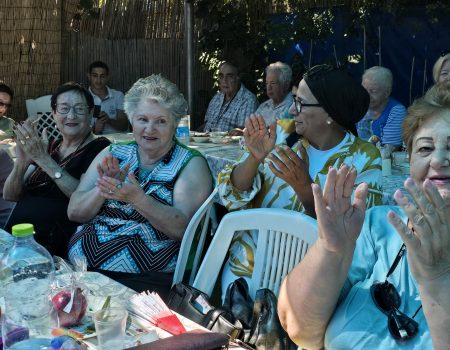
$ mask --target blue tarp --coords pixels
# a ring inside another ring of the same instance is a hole
[[[370,16],[365,26],[366,36],[366,56],[365,67],[369,68],[375,65],[379,65],[379,30],[381,34],[381,65],[391,69],[394,77],[393,96],[408,106],[411,100],[422,95],[424,91],[433,84],[432,73],[432,67],[442,51],[450,48],[450,22],[445,15],[448,11],[444,10],[441,17],[436,20],[430,20],[424,7],[409,7],[402,13],[401,18],[394,18],[390,13],[377,12]],[[362,27],[356,35],[345,35],[344,23],[349,10],[339,7],[333,9],[334,16],[333,33],[323,42],[314,41],[311,56],[311,65],[319,64],[325,62],[335,62],[334,47],[338,61],[349,55],[358,54],[362,57],[364,52],[364,31]],[[309,62],[311,42],[301,40],[282,50],[272,54],[270,61],[280,60],[291,64],[295,55],[302,55],[302,60],[306,66]],[[349,64],[348,69],[355,78],[360,79],[364,69],[363,61],[357,64]],[[271,18],[274,23],[292,20],[292,15],[278,15]]]

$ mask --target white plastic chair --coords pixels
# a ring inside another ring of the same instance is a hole
[[[187,262],[194,238],[198,228],[202,223],[202,227],[194,258],[192,270],[190,275],[189,284],[192,285],[195,276],[199,265],[201,255],[209,225],[210,215],[211,217],[214,202],[214,198],[217,192],[217,188],[215,188],[191,219],[186,229],[182,240],[177,262],[173,278],[173,285],[182,281],[185,273]]]
[[[61,138],[61,133],[57,128],[55,123],[53,119],[51,107],[51,95],[46,95],[40,97],[36,99],[26,99],[26,105],[28,117],[32,120],[37,120],[37,124],[39,133],[41,134],[44,128],[47,128],[47,133],[49,140]]]
[[[38,113],[43,113],[50,112],[51,114],[51,95],[47,95],[34,99],[27,99],[26,102],[26,106],[28,117],[33,119],[36,118]]]
[[[318,236],[316,220],[304,214],[286,209],[272,208],[262,208],[258,209],[251,209],[234,212],[227,214],[223,217],[197,274],[193,286],[211,296],[212,291],[228,252],[234,233],[243,230],[258,230],[258,239],[253,272],[249,289],[250,296],[254,298],[257,290],[261,288],[270,288],[277,296],[281,285],[284,278],[305,255],[309,247],[316,241]]]

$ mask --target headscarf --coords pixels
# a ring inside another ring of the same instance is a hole
[[[366,90],[347,73],[341,70],[325,64],[312,67],[304,74],[303,78],[314,96],[320,104],[334,121],[357,136],[355,124],[362,119],[369,107],[370,97]]]

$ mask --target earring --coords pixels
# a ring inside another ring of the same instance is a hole
[[[327,124],[330,125],[331,125],[332,121],[331,120],[327,120]]]

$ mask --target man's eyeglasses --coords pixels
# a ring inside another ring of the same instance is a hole
[[[3,103],[5,102],[0,102],[0,108],[10,108],[11,106],[11,104]]]
[[[370,290],[372,298],[375,304],[381,311],[387,315],[388,319],[388,328],[391,335],[398,341],[405,341],[414,337],[419,332],[419,324],[414,319],[414,318],[422,307],[422,304],[419,307],[411,318],[406,315],[398,309],[400,307],[401,301],[400,296],[394,285],[387,281],[387,278],[393,273],[397,266],[407,247],[403,244],[387,274],[385,282],[379,282],[372,285]]]
[[[63,104],[60,104],[56,105],[56,111],[61,114],[64,115],[68,114],[72,108],[74,110],[75,114],[80,115],[84,115],[88,113],[88,106],[84,105],[79,105],[71,106]]]
[[[302,103],[300,99],[295,95],[293,95],[295,110],[296,108],[297,113],[301,113],[302,109],[302,107],[321,107],[321,104],[310,104]]]

